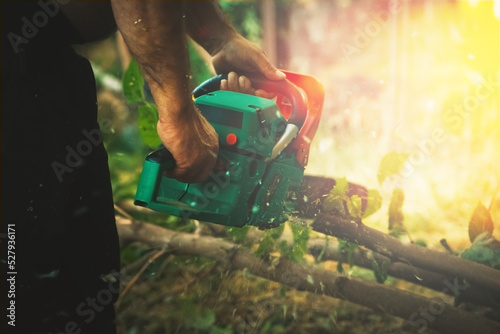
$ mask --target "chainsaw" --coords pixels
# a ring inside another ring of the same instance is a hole
[[[312,76],[285,71],[286,80],[274,81],[259,77],[250,77],[253,87],[277,94],[274,100],[235,92],[219,90],[220,81],[228,75],[219,75],[204,82],[193,91],[194,104],[215,129],[219,138],[219,152],[215,166],[205,183],[183,183],[164,175],[165,171],[175,166],[175,161],[171,153],[163,146],[146,157],[135,198],[134,204],[176,216],[229,226],[240,227],[250,225],[265,229],[278,226],[288,220],[290,215],[312,218],[321,211],[322,200],[336,184],[334,179],[316,176],[304,176],[304,170],[308,162],[310,145],[318,126],[323,104],[324,92],[322,84]],[[364,187],[349,183],[348,196],[356,194],[362,198],[362,211],[366,208],[367,191]]]

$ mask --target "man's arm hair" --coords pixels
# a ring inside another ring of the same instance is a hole
[[[117,25],[131,53],[135,57],[143,71],[146,80],[149,84],[158,107],[160,119],[174,117],[188,109],[188,103],[192,103],[189,82],[189,59],[187,47],[183,1],[150,1],[112,0],[113,11]]]

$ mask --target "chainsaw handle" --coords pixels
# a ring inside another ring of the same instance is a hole
[[[286,79],[282,80],[270,80],[261,75],[252,74],[250,75],[246,75],[250,80],[254,88],[258,89],[262,89],[266,91],[281,94],[289,99],[292,107],[292,111],[288,123],[296,125],[300,129],[304,123],[308,110],[306,98],[304,94],[293,83]],[[196,98],[202,95],[215,91],[220,90],[220,84],[223,79],[228,79],[228,73],[223,73],[209,79],[204,82],[194,89],[193,93],[193,97]]]
[[[223,73],[206,80],[193,90],[192,94],[195,99],[201,96],[209,93],[212,92],[220,90],[220,87],[221,81],[228,78],[228,73]]]
[[[175,159],[174,158],[172,154],[166,147],[162,146],[162,147],[155,151],[149,154],[146,158],[147,161],[153,162],[159,164],[164,168],[162,171],[173,169],[176,165]]]

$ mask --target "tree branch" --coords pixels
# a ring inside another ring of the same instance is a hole
[[[428,270],[413,266],[400,262],[393,262],[388,258],[379,254],[378,256],[386,259],[389,263],[387,270],[387,275],[415,284],[450,295],[455,293],[448,287],[446,282],[450,282],[454,279]],[[343,261],[347,262],[347,256],[338,252],[338,243],[335,239],[331,239],[327,246],[324,239],[316,238],[308,241],[308,252],[316,258],[322,252],[321,260]],[[463,291],[461,297],[463,302],[469,302],[478,305],[489,306],[487,307],[498,308],[498,301],[490,295],[483,293],[485,292],[476,286],[470,286],[467,290]],[[353,261],[354,265],[368,269],[372,269],[372,263],[367,252],[356,252],[353,256]]]
[[[497,297],[500,293],[500,272],[492,268],[448,254],[448,253],[436,251],[413,244],[406,245],[402,244],[399,240],[374,229],[366,226],[335,215],[325,214],[321,214],[313,223],[311,227],[316,231],[348,240],[364,246],[372,250],[388,257],[394,261],[402,262],[412,266],[419,267],[449,277],[466,279],[470,283],[487,289]]]

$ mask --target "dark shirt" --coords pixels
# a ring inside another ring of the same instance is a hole
[[[116,287],[110,290],[104,276],[119,269],[119,252],[107,158],[97,124],[97,103],[95,81],[90,63],[73,51],[71,44],[84,42],[61,12],[57,1],[2,1],[0,2],[1,48],[1,183],[1,221],[2,235],[6,235],[8,223],[16,227],[16,327],[10,326],[4,318],[1,322],[1,333],[66,332],[69,328],[76,332],[114,332],[114,313],[112,301],[116,296]],[[91,317],[85,300],[109,295],[102,312],[97,312]],[[5,310],[8,302],[6,284],[2,284],[1,307]],[[2,246],[2,259],[6,258],[7,247]],[[2,273],[7,273],[6,262],[2,260]]]

